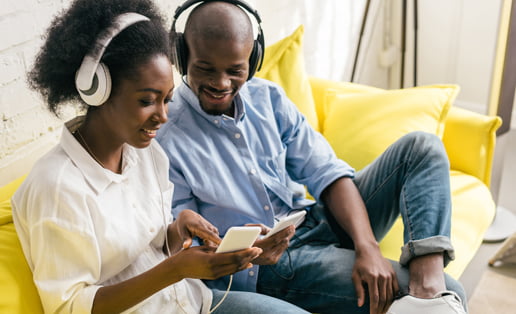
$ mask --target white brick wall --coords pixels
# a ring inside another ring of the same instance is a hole
[[[54,145],[58,140],[63,122],[78,113],[71,109],[62,120],[58,119],[46,109],[46,106],[38,95],[29,89],[26,83],[26,73],[30,68],[34,58],[42,42],[41,38],[53,16],[69,5],[70,0],[0,0],[0,186],[28,172],[33,162]],[[171,17],[180,0],[157,0],[158,5]]]

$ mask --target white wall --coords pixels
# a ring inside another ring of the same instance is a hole
[[[418,85],[442,83],[451,83],[460,85],[461,91],[457,99],[456,104],[481,113],[486,113],[489,100],[498,29],[499,18],[502,0],[453,0],[418,0]],[[400,36],[401,22],[401,0],[376,0],[382,3],[375,26],[370,28],[367,40],[374,43],[362,54],[358,82],[388,88],[399,88],[400,84],[401,40]],[[407,44],[405,72],[405,87],[413,86],[412,74],[413,64],[413,1],[407,1],[409,16],[407,22]],[[382,68],[377,61],[382,50],[381,43],[386,32],[391,34],[393,43],[397,50],[397,60],[390,69]],[[392,13],[393,22],[389,23],[384,20],[385,14],[389,9]],[[387,24],[391,27],[388,31],[383,27]]]
[[[361,0],[255,0],[249,2],[258,10],[262,19],[262,27],[265,35],[266,45],[272,44],[290,34],[301,24],[305,25],[304,44],[304,49],[306,69],[309,74],[314,76],[338,80],[347,80],[351,65],[351,61],[354,57],[355,46],[366,1]]]

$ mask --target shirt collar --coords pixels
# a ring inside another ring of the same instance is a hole
[[[135,148],[127,144],[124,144],[122,158],[122,174],[117,174],[100,166],[94,159],[78,141],[73,135],[79,126],[84,122],[85,116],[79,116],[65,123],[62,134],[60,145],[73,162],[83,174],[84,177],[97,194],[102,192],[112,183],[118,183],[123,181],[131,169],[138,163],[138,156]]]
[[[245,116],[245,107],[240,92],[234,97],[235,109],[235,117],[231,117],[226,115],[212,115],[208,114],[201,108],[200,103],[198,97],[191,89],[186,82],[186,77],[183,77],[182,82],[179,86],[177,92],[178,95],[185,99],[185,102],[191,106],[197,113],[208,121],[212,124],[220,127],[222,119],[234,119],[237,123],[243,120]]]

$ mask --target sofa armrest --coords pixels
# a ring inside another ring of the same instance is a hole
[[[490,187],[492,165],[496,140],[496,131],[501,125],[501,118],[494,116],[488,116],[457,107],[451,107],[446,120],[443,140],[451,165],[451,169],[458,170],[476,177]]]

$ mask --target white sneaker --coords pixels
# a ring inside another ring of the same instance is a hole
[[[393,302],[386,314],[415,314],[413,313],[422,314],[467,314],[463,307],[460,297],[454,291],[444,291],[439,293],[438,293],[431,299],[427,299],[417,298],[410,295],[405,296]]]

